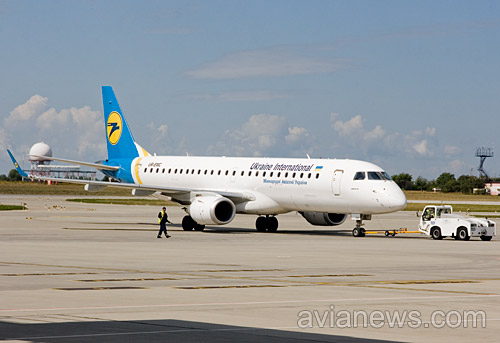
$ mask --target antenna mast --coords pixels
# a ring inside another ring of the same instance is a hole
[[[494,155],[493,150],[492,148],[484,147],[478,147],[476,151],[476,157],[480,157],[480,163],[478,169],[480,176],[481,177],[485,177],[483,178],[489,179],[489,177],[483,167],[486,158],[495,156]]]

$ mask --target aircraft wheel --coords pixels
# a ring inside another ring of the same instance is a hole
[[[466,241],[470,239],[470,236],[469,236],[466,228],[464,227],[459,227],[457,231],[457,236],[459,240],[464,240]]]
[[[443,237],[441,234],[441,231],[439,227],[433,227],[431,230],[431,234],[432,238],[436,240],[440,240],[444,238]]]
[[[196,223],[194,227],[194,230],[197,231],[203,231],[205,229],[205,225],[198,224]]]
[[[194,220],[189,216],[184,216],[182,220],[182,227],[184,231],[189,231],[193,230],[194,226]]]
[[[389,231],[385,231],[385,235],[387,238],[390,234],[390,232]]]
[[[267,228],[267,224],[266,217],[259,216],[256,220],[256,221],[255,225],[258,232],[265,232]]]
[[[267,224],[267,231],[270,232],[276,232],[278,229],[279,224],[277,218],[273,216],[274,217],[270,217],[266,218]]]
[[[365,229],[363,228],[357,228],[357,227],[352,230],[352,233],[355,238],[356,237],[364,237],[365,235]]]
[[[481,240],[486,241],[490,241],[492,238],[492,236],[480,236]]]

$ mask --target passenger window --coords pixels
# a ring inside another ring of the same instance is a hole
[[[241,176],[244,176],[244,171],[242,171],[241,174]]]
[[[199,176],[201,172],[201,171],[199,168],[198,173]]]
[[[277,177],[279,178],[281,176],[281,172],[278,172]]]
[[[319,173],[316,174],[316,179],[319,179]]]
[[[249,171],[248,176],[251,176],[251,171]]]
[[[221,174],[221,170],[219,170],[218,173],[219,177]]]
[[[259,173],[258,170],[255,175],[257,177]]]
[[[304,174],[305,173],[301,173],[300,176],[300,178],[303,178]]]
[[[159,173],[159,168],[157,168],[156,171],[156,173]]]
[[[273,172],[271,172],[270,175],[270,177],[273,177]]]
[[[292,178],[295,178],[296,177],[296,173],[293,173],[292,176]]]
[[[284,177],[287,178],[288,176],[288,172],[286,172]]]
[[[233,171],[233,174],[231,175],[235,176],[236,175],[236,171]]]
[[[310,172],[308,175],[309,180],[311,178],[312,174]]]
[[[147,171],[147,168],[144,168],[144,173],[148,172]]]
[[[227,170],[226,169],[225,175],[228,176],[229,171]]]
[[[210,176],[211,175],[215,174],[214,173],[214,170],[211,170]]]
[[[364,180],[365,178],[365,172],[357,172],[355,175],[353,180]]]
[[[266,172],[264,170],[263,175],[264,178],[266,176]]]
[[[151,174],[153,172],[153,168],[151,168],[150,171]]]

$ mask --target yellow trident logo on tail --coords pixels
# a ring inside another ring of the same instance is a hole
[[[108,118],[107,125],[107,135],[109,142],[113,145],[117,144],[121,136],[122,130],[122,120],[121,116],[118,112],[114,111],[112,112],[111,112]]]

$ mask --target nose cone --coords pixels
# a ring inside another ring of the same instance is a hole
[[[386,198],[385,206],[393,211],[397,211],[405,209],[407,204],[407,200],[405,195],[403,191],[401,190],[397,184],[393,182],[392,187],[389,187],[389,192],[386,193],[387,197]]]

